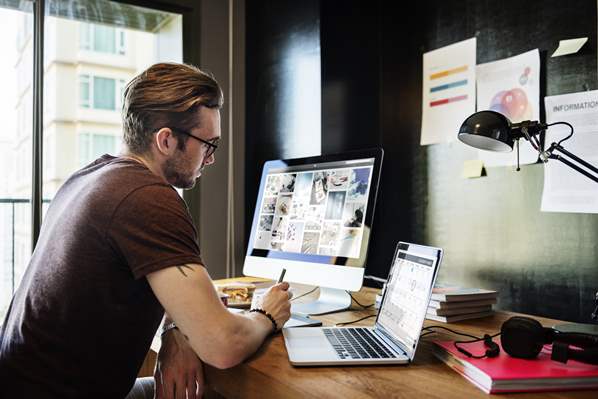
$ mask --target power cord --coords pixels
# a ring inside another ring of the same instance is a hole
[[[346,291],[354,302],[359,306],[363,308],[363,309],[367,309],[375,305],[375,303],[372,303],[368,305],[364,305],[359,302],[349,291]]]
[[[299,296],[295,297],[294,297],[291,299],[290,300],[291,302],[308,295],[316,291],[320,287],[316,287],[311,290]]]
[[[419,336],[422,337],[437,332],[433,329],[439,328],[440,329],[446,330],[454,334],[471,338],[473,340],[461,341],[454,341],[453,344],[458,351],[471,358],[478,359],[482,359],[487,357],[492,358],[499,356],[500,349],[497,343],[493,342],[492,338],[501,335],[501,331],[493,335],[486,334],[481,338],[466,333],[462,333],[443,326],[434,325],[423,328],[422,331],[426,330],[429,331]],[[461,344],[467,344],[484,340],[484,346],[487,348],[483,355],[475,355],[458,345]]]
[[[367,316],[351,321],[338,323],[334,325],[337,327],[353,324],[369,318],[377,316],[377,314],[372,314]]]
[[[426,330],[430,332],[430,333],[434,333],[438,331],[436,331],[431,330],[436,328],[446,330],[452,333],[457,335],[466,336],[473,339],[477,339],[478,337],[469,334],[463,333],[461,333],[446,327],[437,325],[434,325],[422,328],[422,331]]]
[[[371,275],[364,275],[364,277],[362,278],[374,281],[381,283],[386,283],[387,281],[387,279],[386,279]]]

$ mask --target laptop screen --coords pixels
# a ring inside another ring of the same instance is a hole
[[[385,329],[397,341],[406,349],[408,355],[412,358],[420,335],[434,282],[442,251],[437,248],[428,247],[411,244],[399,243],[388,279],[386,290],[377,320],[377,324]]]

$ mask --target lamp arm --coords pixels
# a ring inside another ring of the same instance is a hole
[[[598,168],[592,165],[568,151],[559,144],[557,143],[552,143],[550,147],[546,151],[541,154],[541,159],[546,162],[550,159],[555,159],[561,162],[589,178],[598,184]],[[559,154],[554,154],[554,151],[558,151],[588,169],[589,171],[582,168],[568,159]]]

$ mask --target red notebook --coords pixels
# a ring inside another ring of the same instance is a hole
[[[529,360],[511,357],[501,349],[499,356],[495,358],[473,359],[457,351],[452,341],[435,341],[434,353],[437,357],[486,393],[526,392],[598,389],[598,366],[570,360],[565,364],[550,360],[550,345],[545,346],[537,359]],[[486,349],[482,341],[474,343],[459,345],[474,354],[483,354]]]

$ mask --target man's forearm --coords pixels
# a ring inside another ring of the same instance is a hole
[[[243,361],[257,351],[265,339],[273,330],[272,322],[264,315],[257,313],[247,313],[240,314],[231,314],[231,319],[232,323],[228,326],[228,331],[222,333],[222,338],[227,337],[223,343],[229,355],[228,364],[214,366],[224,368],[231,367]],[[172,318],[165,312],[163,326],[166,326],[173,322]]]

